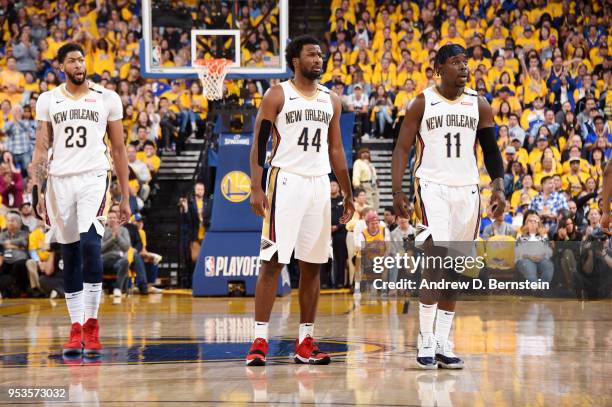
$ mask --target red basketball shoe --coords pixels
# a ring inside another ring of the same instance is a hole
[[[84,354],[90,357],[94,357],[100,355],[102,348],[103,348],[99,340],[99,324],[97,319],[89,318],[83,326]]]
[[[296,340],[296,349],[294,359],[295,363],[302,364],[326,365],[331,362],[330,356],[326,353],[319,350],[318,346],[314,340],[310,335],[307,335],[303,341],[298,344],[298,340]]]
[[[70,356],[74,356],[81,355],[83,350],[82,336],[83,330],[81,324],[77,322],[72,324],[70,334],[69,340],[63,346],[63,355]]]
[[[268,343],[265,339],[261,338],[256,338],[253,342],[250,348],[249,352],[246,357],[246,366],[264,366],[266,363],[266,357],[269,349]]]

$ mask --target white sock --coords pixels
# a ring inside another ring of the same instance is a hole
[[[307,335],[309,335],[314,338],[314,333],[313,335],[314,329],[314,323],[301,323],[299,327],[299,343],[300,343],[304,340]]]
[[[69,293],[65,293],[65,298],[71,321],[71,325],[78,322],[83,326],[84,312],[83,291],[79,291],[77,292]]]
[[[266,339],[264,340],[268,341],[268,322],[261,322],[255,321],[254,324],[254,339],[261,338]]]
[[[436,339],[439,344],[442,348],[448,339],[452,324],[455,312],[438,309],[437,312],[436,324],[435,333]]]
[[[89,318],[97,319],[97,316],[99,307],[102,288],[102,283],[84,283],[83,286],[84,317],[85,323]]]
[[[419,321],[420,333],[424,335],[433,333],[434,323],[435,315],[436,317],[437,304],[427,305],[419,302]]]

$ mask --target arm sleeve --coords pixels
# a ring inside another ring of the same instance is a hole
[[[492,180],[499,178],[503,178],[504,172],[503,160],[495,138],[495,133],[493,127],[486,127],[488,128],[479,129],[476,134],[483,151],[484,163],[487,171]]]
[[[121,120],[123,117],[123,107],[121,99],[116,92],[109,92],[105,99],[107,103],[109,114],[108,121],[112,121]]]
[[[43,92],[37,100],[36,107],[36,119],[44,121],[52,121],[49,113],[49,108],[50,96],[49,92]]]

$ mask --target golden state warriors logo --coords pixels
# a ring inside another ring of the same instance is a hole
[[[248,199],[250,195],[251,181],[249,176],[243,172],[239,171],[233,171],[226,174],[221,181],[221,192],[225,198],[231,202],[238,203]]]

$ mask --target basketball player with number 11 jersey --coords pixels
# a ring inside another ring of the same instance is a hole
[[[476,157],[476,141],[482,147],[485,167],[492,180],[491,208],[496,218],[502,215],[505,209],[505,201],[503,180],[504,166],[496,140],[492,110],[488,102],[474,91],[465,87],[469,74],[466,49],[456,44],[446,44],[437,51],[434,67],[440,78],[438,83],[426,89],[409,103],[400,131],[392,161],[392,187],[396,214],[406,218],[408,200],[402,189],[402,177],[408,163],[408,155],[413,144],[416,144],[416,156],[414,172],[415,210],[418,220],[416,242],[424,247],[426,256],[446,255],[449,242],[472,242],[478,237],[480,217],[479,172]],[[452,342],[449,337],[456,306],[457,291],[424,289],[419,291],[419,335],[417,341],[417,367],[424,369],[460,369],[464,367],[464,361],[454,354]],[[450,279],[456,282],[458,270],[427,268],[422,271],[422,280],[427,281]]]

